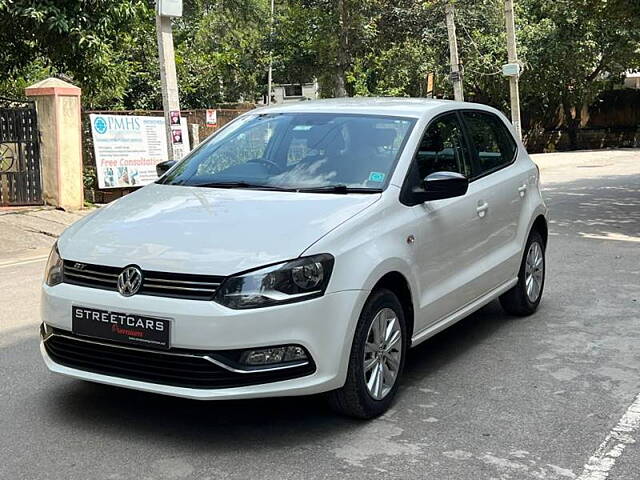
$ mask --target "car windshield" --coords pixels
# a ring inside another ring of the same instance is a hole
[[[375,192],[384,188],[395,166],[397,159],[414,124],[415,119],[372,115],[361,115],[330,113],[282,113],[249,115],[240,118],[225,128],[186,158],[159,182],[163,184],[236,188],[261,188],[321,191],[343,193],[350,191]]]

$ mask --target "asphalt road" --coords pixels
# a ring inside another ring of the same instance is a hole
[[[38,293],[43,261],[0,267],[0,479],[100,479],[397,478],[452,480],[606,478],[583,476],[583,467],[632,404],[640,389],[640,163],[639,157],[634,161],[575,165],[563,171],[550,169],[544,193],[552,210],[546,291],[541,308],[535,315],[524,319],[506,316],[495,302],[410,352],[402,387],[393,408],[385,417],[366,423],[335,416],[318,397],[201,403],[86,383],[50,374],[45,369],[38,350]],[[640,449],[638,432],[631,429],[621,454],[609,462],[611,480],[640,480]]]

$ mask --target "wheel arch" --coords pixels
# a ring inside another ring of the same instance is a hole
[[[530,229],[530,232],[537,231],[542,237],[544,244],[544,248],[546,249],[548,238],[548,223],[544,215],[540,214],[535,219]]]
[[[398,298],[402,306],[405,319],[407,326],[407,335],[408,345],[410,345],[415,323],[414,318],[415,315],[412,296],[411,288],[407,279],[403,274],[398,271],[390,271],[382,276],[375,284],[371,292],[383,288],[392,291]]]

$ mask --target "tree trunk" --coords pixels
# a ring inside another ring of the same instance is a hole
[[[347,97],[348,95],[346,90],[345,81],[345,74],[344,69],[338,67],[336,70],[334,84],[334,95],[336,98],[343,97]]]
[[[581,123],[582,107],[573,107],[566,99],[563,103],[563,108],[566,126],[569,139],[569,146],[570,150],[576,150],[579,148],[578,141],[578,133]]]

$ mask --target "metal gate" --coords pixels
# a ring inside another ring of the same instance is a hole
[[[33,205],[42,204],[42,184],[40,159],[39,136],[35,104],[31,101],[13,100],[0,97],[0,206]]]

